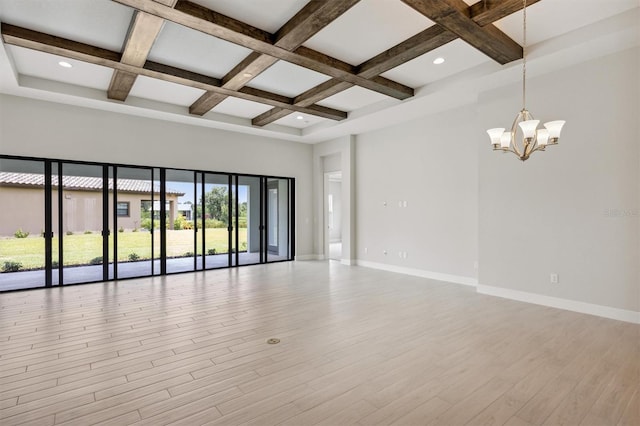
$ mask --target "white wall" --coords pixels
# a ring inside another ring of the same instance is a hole
[[[296,178],[296,241],[297,255],[307,255],[313,252],[313,237],[311,224],[312,210],[312,174],[310,166],[312,162],[312,147],[304,144],[187,125],[17,97],[0,94],[0,153],[14,155],[182,168],[226,172],[273,175]]]
[[[524,165],[510,154],[493,153],[481,130],[488,127],[509,126],[521,106],[520,87],[512,86],[484,94],[480,99],[478,112],[479,166],[479,216],[480,284],[627,310],[640,311],[639,238],[639,157],[639,51],[635,48],[528,81],[528,108],[536,118],[542,120],[563,119],[567,122],[559,145],[534,154]],[[559,284],[550,284],[549,274],[559,273]]]
[[[357,257],[360,263],[370,262],[454,276],[462,281],[473,282],[476,276],[474,264],[477,259],[477,156],[475,128],[475,110],[472,106],[459,109],[408,122],[381,130],[358,135],[356,146],[356,215]],[[398,256],[400,252],[406,252],[406,258]]]
[[[479,291],[637,322],[640,305],[640,107],[640,49],[634,48],[528,80],[528,109],[540,120],[563,119],[567,121],[560,144],[521,163],[513,155],[493,152],[485,129],[510,125],[521,106],[521,84],[483,92],[475,104],[356,136],[356,241],[358,264],[471,284],[477,279]],[[550,284],[550,272],[559,274],[560,284]],[[474,261],[479,260],[479,271],[474,270]],[[399,252],[407,252],[407,258],[398,257]],[[407,200],[407,207],[398,206]]]

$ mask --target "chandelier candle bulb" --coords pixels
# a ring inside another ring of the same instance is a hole
[[[501,146],[501,147],[505,149],[509,148],[509,147],[511,143],[511,133],[509,132],[504,132],[501,136],[500,140]]]
[[[523,135],[525,139],[533,139],[536,134],[536,129],[539,123],[539,120],[528,120],[526,121],[520,122],[519,125],[523,132]]]
[[[548,143],[549,135],[549,131],[546,129],[541,129],[537,130],[537,141],[538,145],[542,146],[546,146]]]
[[[495,146],[496,147],[500,144],[501,138],[505,130],[505,128],[493,128],[495,129],[491,129],[487,130],[487,134],[488,133],[491,140],[491,144]]]
[[[558,138],[559,139],[562,128],[565,123],[565,121],[561,120],[556,120],[558,121],[553,121],[545,123],[544,125],[546,129],[547,129],[549,133],[549,137],[552,141],[553,143],[557,143]]]

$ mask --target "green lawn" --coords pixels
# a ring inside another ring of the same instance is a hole
[[[0,270],[5,262],[18,262],[22,264],[22,269],[34,269],[43,268],[45,263],[44,250],[44,238],[33,236],[26,238],[0,238]],[[63,252],[64,265],[84,265],[89,264],[91,260],[102,256],[102,237],[98,234],[78,234],[64,236],[63,241],[64,247]],[[138,254],[139,259],[151,259],[151,233],[140,231],[118,233],[118,261],[127,261],[132,253]],[[167,230],[167,256],[172,257],[184,256],[188,253],[193,253],[193,242],[194,234],[192,230]],[[205,230],[206,241],[205,253],[210,249],[215,249],[217,253],[227,253],[228,233],[225,228],[209,228]],[[245,249],[247,240],[247,228],[239,228],[239,234],[240,250]],[[158,230],[155,237],[155,257],[158,258],[160,253],[160,238]],[[53,237],[53,260],[58,259],[58,237]],[[198,232],[198,254],[202,254],[201,236]],[[109,237],[110,253],[113,253],[113,236]]]

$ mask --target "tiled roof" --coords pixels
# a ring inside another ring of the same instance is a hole
[[[0,172],[0,185],[10,185],[32,187],[44,187],[44,174],[20,173]],[[98,177],[63,176],[63,188],[70,190],[77,190],[98,191],[102,189],[102,178]],[[142,180],[130,179],[117,179],[117,188],[119,192],[140,193],[151,193],[151,182]],[[182,192],[167,188],[167,194],[180,196],[185,194]],[[53,187],[58,187],[58,176],[52,176],[52,183]],[[156,183],[153,188],[155,193],[159,192],[160,184]],[[109,189],[113,190],[113,179],[109,179]]]

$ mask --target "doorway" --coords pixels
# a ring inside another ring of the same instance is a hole
[[[325,246],[325,256],[332,260],[341,260],[342,256],[342,226],[341,222],[342,212],[342,171],[325,172],[324,187],[324,200]]]

